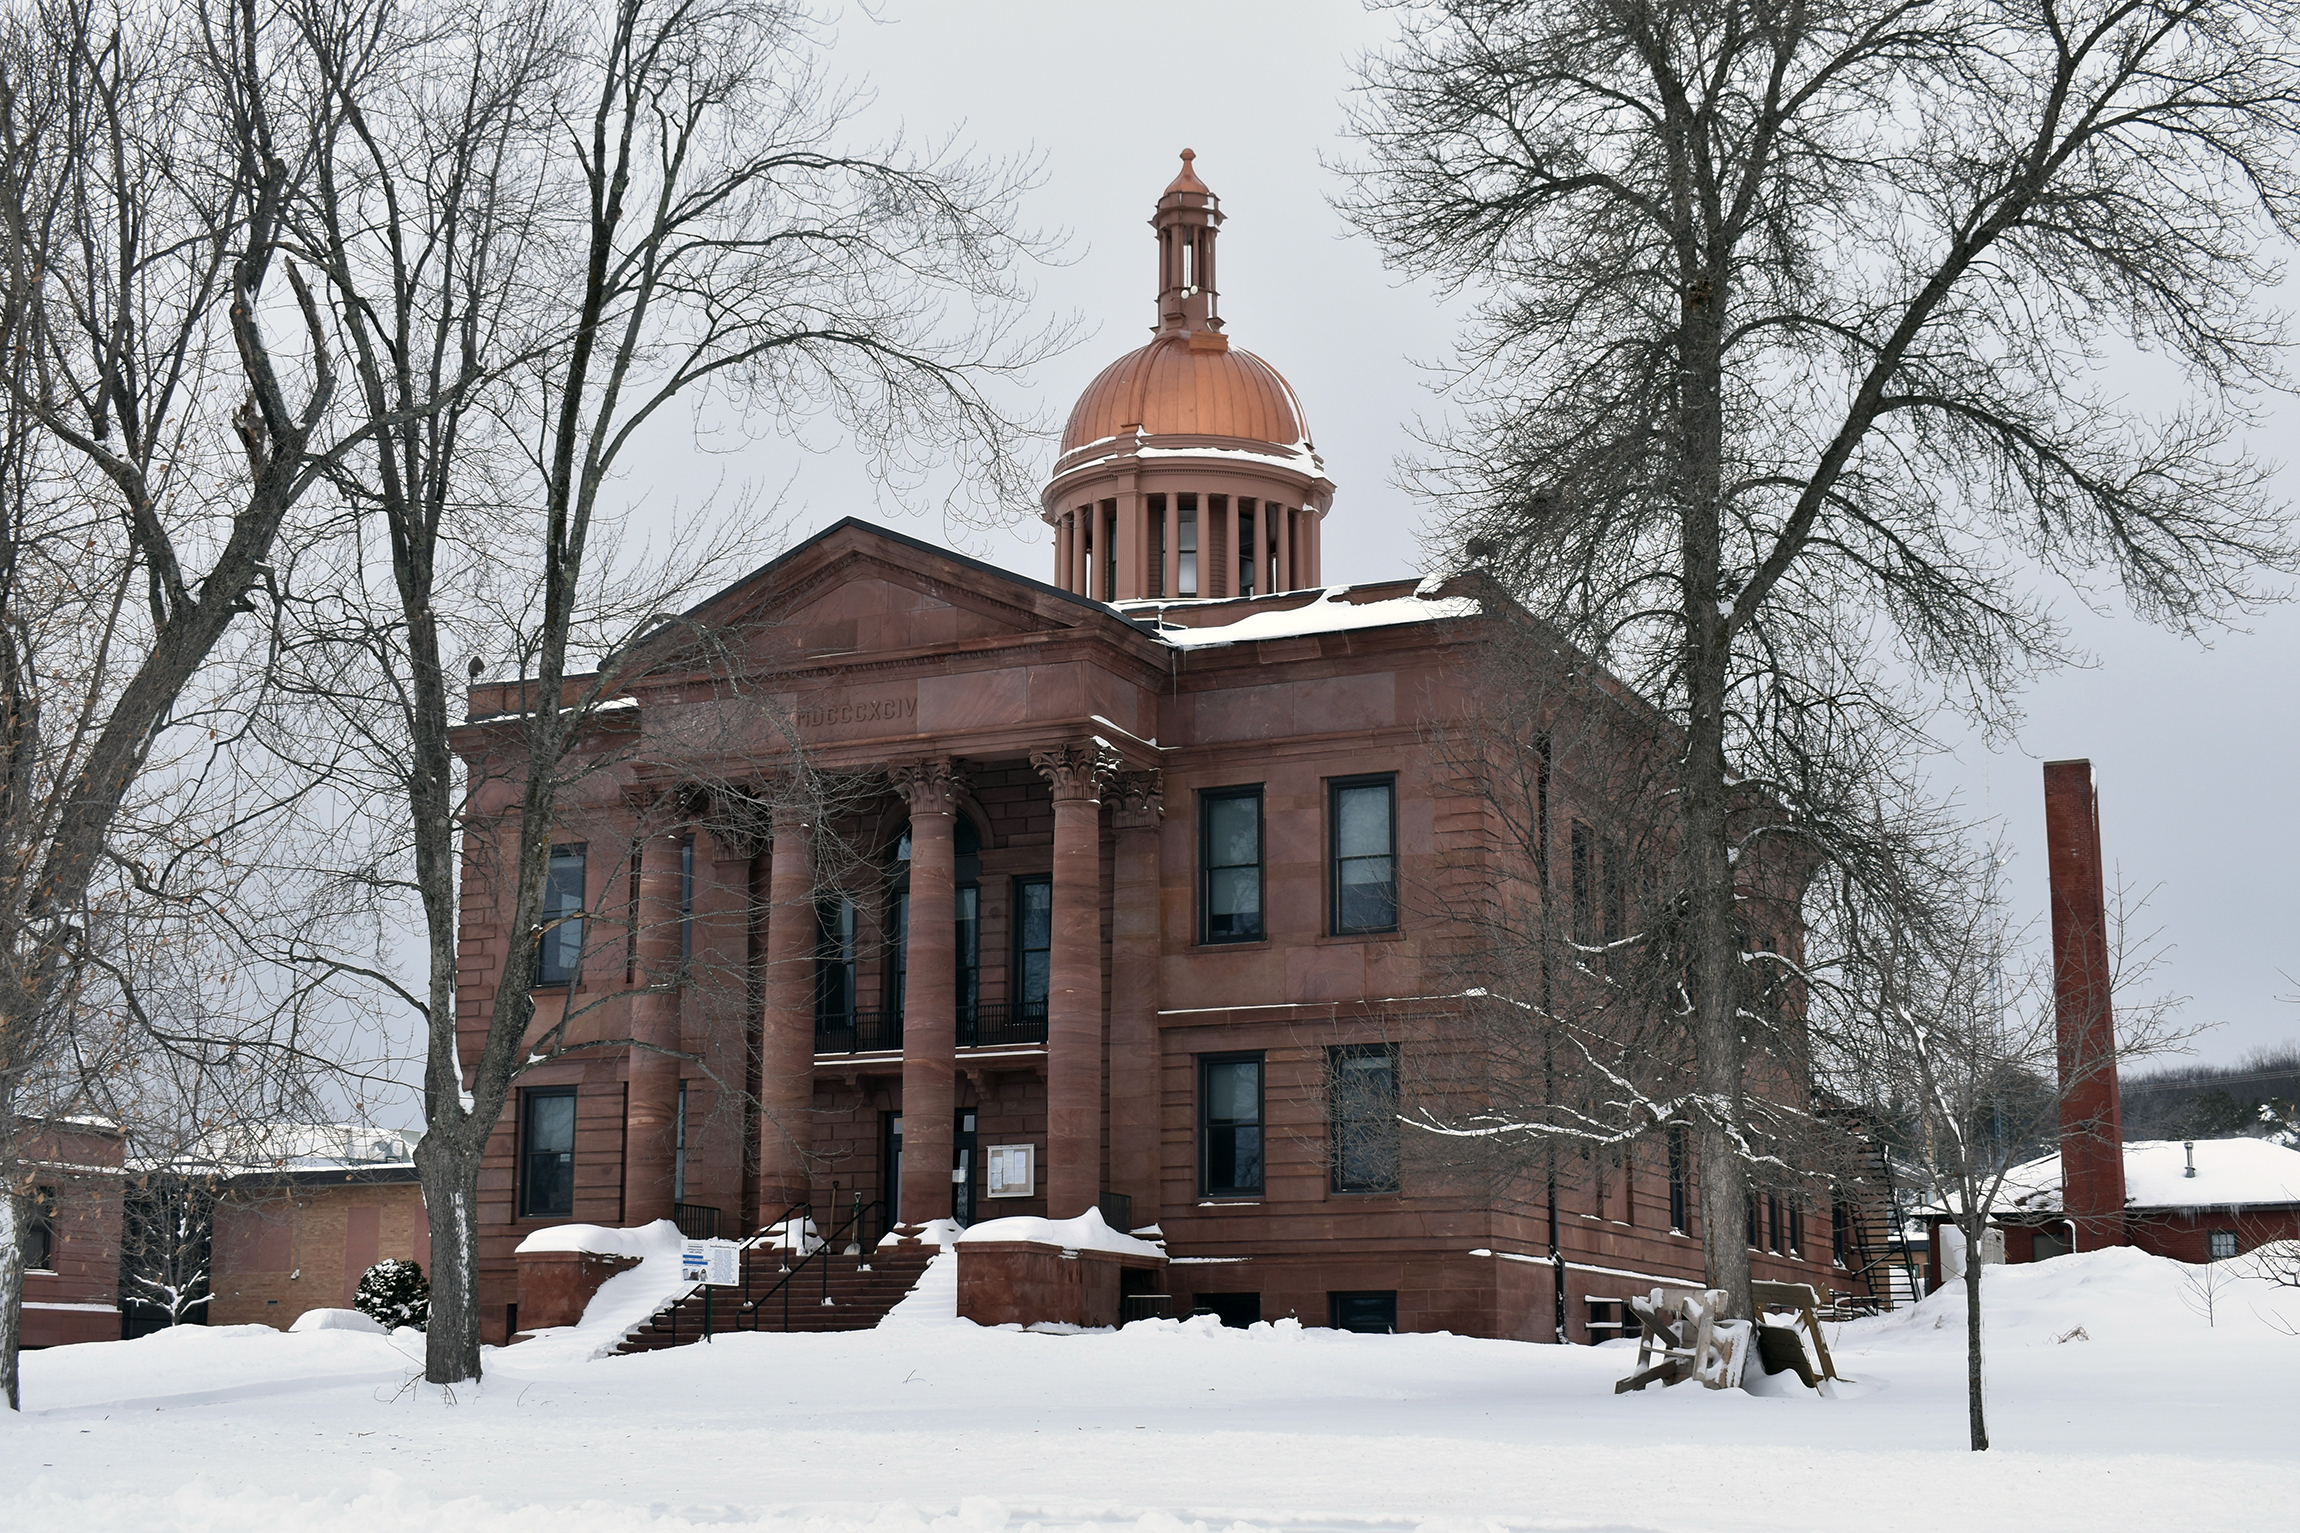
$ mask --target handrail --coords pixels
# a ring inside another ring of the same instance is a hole
[[[707,1284],[693,1284],[661,1306],[634,1330],[653,1324],[663,1326],[673,1345],[677,1344],[679,1308]],[[738,1253],[754,1249],[762,1241],[779,1232],[787,1232],[791,1216],[802,1211],[811,1214],[811,1202],[799,1201],[788,1205],[776,1219],[763,1224],[757,1233],[739,1245]],[[738,1254],[739,1269],[744,1277],[743,1288],[747,1300],[750,1284],[750,1264],[741,1261]]]
[[[867,1232],[864,1221],[873,1211],[880,1212],[883,1225],[884,1201],[866,1202],[856,1193],[851,1215],[828,1235],[820,1235],[817,1244],[784,1272],[780,1280],[754,1302],[747,1299],[742,1311],[751,1317],[750,1329],[759,1329],[757,1322],[758,1306],[782,1293],[782,1331],[790,1330],[789,1302],[795,1281],[815,1257],[822,1257],[822,1305],[829,1308],[833,1303],[828,1294],[829,1258],[842,1237],[859,1228]],[[861,1243],[860,1270],[869,1270],[872,1246],[866,1240]]]

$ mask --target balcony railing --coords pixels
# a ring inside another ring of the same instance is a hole
[[[956,1022],[956,1042],[959,1047],[1043,1046],[1047,1040],[1047,1009],[1044,1003],[979,1002],[960,1009]],[[903,1017],[899,1011],[878,1010],[817,1014],[816,1047],[817,1054],[853,1054],[900,1051],[903,1040]]]

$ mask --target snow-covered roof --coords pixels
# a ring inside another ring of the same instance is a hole
[[[1179,647],[1201,647],[1479,616],[1483,609],[1476,598],[1439,596],[1427,581],[1406,595],[1372,596],[1367,588],[1339,585],[1277,599],[1221,599],[1202,601],[1140,600],[1111,604],[1132,619],[1158,618],[1158,637]],[[1398,582],[1384,582],[1391,589],[1398,589]]]
[[[2123,1146],[2128,1208],[2194,1208],[2238,1205],[2300,1203],[2300,1152],[2257,1138],[2194,1140],[2195,1177],[2187,1177],[2188,1147],[2185,1141],[2146,1141],[2129,1143]],[[2057,1152],[2014,1168],[2006,1177],[2003,1206],[2025,1212],[2057,1212],[2063,1208],[2061,1157]]]
[[[366,1123],[236,1123],[212,1130],[186,1151],[139,1160],[136,1169],[239,1174],[411,1166],[414,1147],[422,1131],[380,1128]]]

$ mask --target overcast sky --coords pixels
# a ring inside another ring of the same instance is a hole
[[[1185,144],[1223,205],[1222,308],[1233,340],[1275,364],[1298,389],[1337,493],[1326,528],[1325,573],[1333,582],[1390,578],[1417,568],[1419,508],[1391,483],[1415,422],[1438,412],[1420,365],[1444,358],[1455,326],[1430,293],[1397,284],[1327,206],[1336,184],[1320,163],[1352,152],[1339,129],[1354,56],[1386,41],[1392,20],[1345,3],[1167,3],[1123,8],[1017,0],[880,0],[877,22],[850,11],[838,28],[833,70],[876,93],[865,124],[929,135],[957,126],[985,156],[1040,155],[1044,174],[1025,217],[1069,236],[1069,264],[1040,274],[1042,303],[1082,318],[1084,342],[1040,370],[1035,394],[1056,422],[1099,368],[1144,340],[1152,320],[1153,245],[1146,221]],[[2147,922],[2171,949],[2166,977],[2193,1022],[2220,1023],[2197,1043],[2200,1056],[2219,1062],[2300,1036],[2300,896],[2300,818],[2292,789],[2300,723],[2300,608],[2278,608],[2206,647],[2145,627],[2108,602],[2101,617],[2066,597],[2061,604],[2097,663],[2045,679],[2025,697],[2026,726],[1996,751],[1969,744],[1935,770],[1972,813],[2002,819],[2021,913],[2043,923],[2041,761],[2089,756],[2100,784],[2105,856],[2135,890],[2156,890]],[[848,515],[879,515],[860,469],[834,455],[806,457],[769,441],[708,470],[787,489],[794,538]],[[1042,526],[976,535],[913,517],[898,526],[1044,579],[1052,561]],[[2300,436],[2300,411],[2286,401],[2255,450],[2284,459]],[[2151,398],[2159,380],[2138,374],[2116,384]]]

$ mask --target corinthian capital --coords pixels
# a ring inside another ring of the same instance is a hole
[[[965,788],[965,778],[948,758],[929,758],[889,764],[887,772],[895,788],[907,801],[913,814],[955,812],[959,799]]]
[[[1120,759],[1115,751],[1103,742],[1071,744],[1030,754],[1031,764],[1051,783],[1056,800],[1072,799],[1097,800],[1103,785],[1118,768]]]
[[[1120,772],[1113,778],[1109,792],[1114,827],[1120,829],[1140,829],[1155,828],[1162,818],[1162,771],[1152,770]]]

